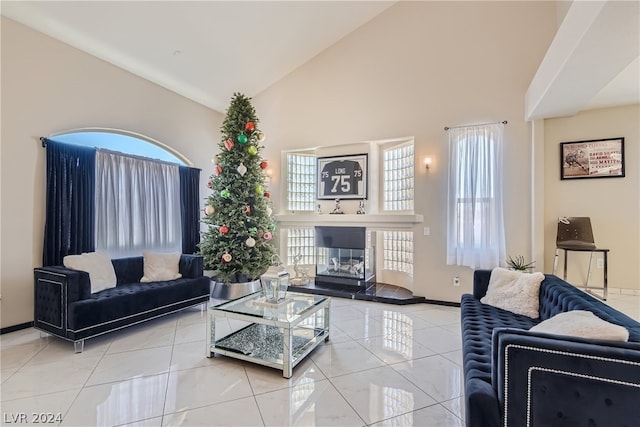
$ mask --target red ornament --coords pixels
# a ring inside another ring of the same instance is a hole
[[[248,121],[245,126],[245,129],[249,131],[253,131],[255,129],[255,125],[254,122],[250,121]]]
[[[224,225],[222,226],[221,226],[219,230],[221,234],[226,234],[230,231],[229,230],[228,226]]]
[[[265,160],[263,160],[260,164],[260,168],[264,170],[265,168],[266,170],[269,166],[268,162]]]
[[[221,258],[224,263],[227,263],[231,261],[232,260],[232,256],[228,253],[224,253]]]
[[[243,213],[246,214],[250,214],[251,210],[250,206],[249,205],[245,205],[243,208]]]
[[[273,237],[271,232],[267,231],[265,231],[263,235],[263,237],[265,240],[269,240]]]
[[[220,175],[222,172],[223,171],[221,166],[220,165],[216,165],[215,170],[216,175]]]
[[[270,199],[271,194],[269,194],[271,193],[267,191],[263,194],[266,198]]]
[[[233,141],[231,139],[227,139],[224,143],[226,149],[229,150],[233,149],[234,145]]]

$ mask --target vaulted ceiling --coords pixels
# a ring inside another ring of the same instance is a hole
[[[1,14],[12,19],[218,111],[224,111],[233,92],[240,91],[249,96],[254,96],[392,5],[394,1],[1,1]]]
[[[393,5],[394,1],[78,1],[1,1],[1,14],[218,111],[223,111],[232,93],[238,91],[254,96]],[[569,115],[584,109],[640,102],[638,1],[575,1],[569,10],[527,94],[527,119]]]

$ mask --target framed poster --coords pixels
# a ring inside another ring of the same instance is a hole
[[[598,178],[621,177],[625,177],[624,158],[624,137],[616,138],[567,142],[560,143],[561,159],[561,179]]]
[[[317,162],[318,192],[317,199],[367,199],[368,154],[359,154],[357,155],[352,155],[325,157],[318,157]]]

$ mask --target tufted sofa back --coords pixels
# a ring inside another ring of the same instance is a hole
[[[577,288],[569,285],[564,281],[556,276],[552,275],[545,275],[545,278],[541,285],[540,294],[540,321],[545,320],[559,313],[574,310],[585,310],[590,311],[600,318],[606,321],[623,326],[629,330],[629,341],[636,342],[640,342],[640,324],[627,316],[612,308],[588,294]]]

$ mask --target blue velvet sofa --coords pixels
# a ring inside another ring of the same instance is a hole
[[[81,352],[86,339],[148,320],[192,306],[208,303],[210,294],[210,278],[203,275],[203,260],[201,256],[182,254],[179,263],[179,271],[183,277],[175,280],[140,283],[144,269],[143,257],[130,257],[111,260],[118,280],[116,287],[92,293],[89,274],[83,271],[69,269],[62,266],[43,267],[34,269],[35,289],[34,328],[74,342],[75,352]]]
[[[553,275],[545,275],[540,290],[540,319],[534,319],[481,303],[480,299],[486,294],[491,270],[476,270],[474,274],[473,294],[464,294],[461,301],[461,318],[465,387],[466,427],[520,426],[640,426],[640,324],[632,319]],[[527,329],[559,313],[572,310],[588,310],[603,320],[623,326],[629,330],[629,342],[594,340],[532,332]]]

